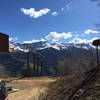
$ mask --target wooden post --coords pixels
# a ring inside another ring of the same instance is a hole
[[[97,66],[99,66],[99,55],[98,50],[98,46],[96,46],[96,50],[97,60]]]

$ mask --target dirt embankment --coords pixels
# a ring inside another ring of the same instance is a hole
[[[87,71],[83,73],[78,73],[74,75],[73,73],[73,75],[65,76],[58,80],[50,84],[49,84],[48,88],[45,93],[40,100],[100,100],[100,69],[99,71],[96,67],[95,69],[93,69],[89,71]]]
[[[18,79],[14,79],[7,83],[7,86],[12,86],[14,90],[15,89],[20,89],[16,92],[11,93],[8,95],[8,99],[11,100],[39,100],[39,95],[45,91],[47,85],[52,82],[56,81],[58,79],[54,78],[43,77],[41,78],[30,78]]]

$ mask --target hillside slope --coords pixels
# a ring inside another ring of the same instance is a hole
[[[41,98],[41,100],[100,100],[100,70],[97,71],[96,69],[92,69],[94,70],[89,71],[88,73],[78,74],[72,76],[68,76],[64,77],[59,80],[55,81],[57,82],[51,83],[48,87],[48,88],[46,92]],[[97,72],[96,73],[93,77],[93,74],[89,75],[91,76],[88,76],[89,74],[91,72],[93,73],[96,70]],[[88,78],[87,77],[91,77],[90,78],[89,80],[85,80]]]
[[[19,59],[15,58],[11,53],[5,54],[7,53],[0,53],[0,77],[13,77],[20,76],[20,72],[25,63]]]

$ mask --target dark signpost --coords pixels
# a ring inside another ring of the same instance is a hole
[[[95,40],[93,41],[93,45],[96,46],[96,50],[97,60],[97,66],[99,66],[99,56],[98,47],[100,44],[100,39]]]
[[[9,36],[3,33],[0,33],[0,52],[7,52],[5,53],[9,52]]]

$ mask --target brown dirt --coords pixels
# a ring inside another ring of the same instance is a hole
[[[43,77],[41,78],[31,78],[17,79],[10,79],[12,80],[8,82],[7,85],[8,86],[12,86],[14,90],[15,89],[19,89],[19,91],[11,93],[8,95],[8,99],[11,100],[39,100],[39,95],[45,91],[46,87],[48,84],[57,80],[57,78],[53,78]]]
[[[89,71],[84,73],[80,73],[73,75],[65,76],[58,80],[50,84],[49,84],[48,88],[45,93],[40,100],[100,100],[100,70],[97,71],[96,74],[90,74],[89,76],[89,74],[92,70]],[[84,81],[85,79],[85,83]],[[72,95],[73,94],[75,95]]]

